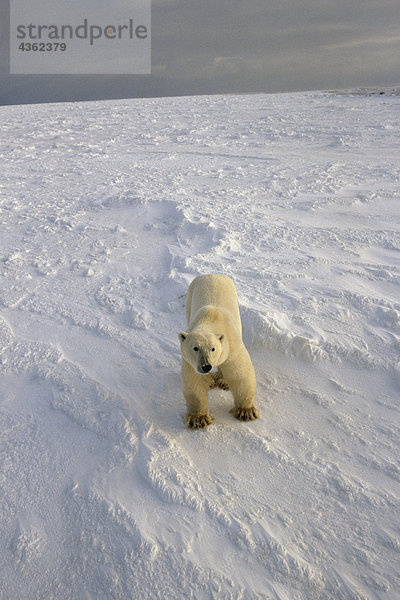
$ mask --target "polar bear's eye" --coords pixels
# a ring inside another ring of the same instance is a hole
[[[211,350],[213,353],[215,350],[214,346]]]
[[[197,352],[199,350],[198,347],[194,347],[193,350]]]

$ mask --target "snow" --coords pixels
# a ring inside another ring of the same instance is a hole
[[[400,598],[400,465],[399,461],[400,245],[399,231],[400,133],[397,93],[325,93],[213,96],[1,107],[0,296],[0,484],[0,599],[28,598],[65,600],[152,599],[395,600]],[[188,431],[183,424],[185,406],[181,390],[178,332],[185,328],[184,295],[196,273],[223,272],[232,277],[238,289],[245,341],[256,368],[261,419],[250,423],[238,423],[229,413],[230,393],[213,389],[209,400],[216,423],[203,431]]]

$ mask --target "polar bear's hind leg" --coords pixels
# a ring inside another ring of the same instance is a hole
[[[218,369],[216,374],[214,376],[214,381],[216,386],[223,390],[228,391],[229,389],[229,384],[224,380],[223,375],[220,369]]]

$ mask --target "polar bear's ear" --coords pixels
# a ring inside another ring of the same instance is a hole
[[[184,332],[180,332],[178,335],[179,338],[181,342],[185,341],[188,334]]]
[[[220,341],[223,342],[225,338],[225,334],[218,334],[217,336]]]

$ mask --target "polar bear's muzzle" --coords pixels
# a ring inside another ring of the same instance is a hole
[[[212,366],[210,364],[206,363],[204,364],[200,364],[200,368],[199,372],[205,374],[212,370]]]

